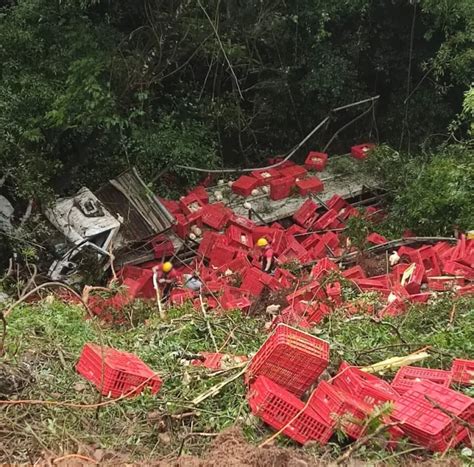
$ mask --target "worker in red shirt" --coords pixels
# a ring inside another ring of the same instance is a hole
[[[262,263],[262,271],[271,274],[275,266],[275,257],[274,252],[269,243],[268,240],[263,237],[257,240],[257,245],[262,251],[261,259]]]
[[[161,297],[162,301],[167,301],[169,298],[172,290],[175,286],[177,282],[178,277],[176,271],[175,271],[171,262],[165,262],[161,265],[161,269],[157,266],[153,267],[153,271],[157,276],[157,282],[161,292]]]

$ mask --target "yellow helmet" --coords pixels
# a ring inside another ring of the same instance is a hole
[[[264,247],[268,245],[268,241],[264,238],[262,237],[257,240],[257,246],[260,247]]]
[[[174,265],[170,262],[166,262],[162,264],[162,271],[166,273],[170,272],[172,270],[173,266]]]

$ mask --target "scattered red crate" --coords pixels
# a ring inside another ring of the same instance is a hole
[[[280,324],[257,352],[253,358],[246,372],[246,380],[249,381],[258,376],[263,375],[277,382],[282,386],[296,395],[301,396],[326,368],[329,362],[329,344],[325,341],[286,325]]]
[[[452,379],[452,374],[448,371],[437,369],[432,369],[409,366],[405,366],[400,369],[395,376],[391,384],[391,385],[399,394],[403,394],[419,382],[427,380],[445,387],[449,387]]]
[[[437,277],[428,277],[428,289],[435,291],[447,291],[452,290],[459,285],[461,287],[465,285],[465,281],[463,277],[442,276]]]
[[[326,293],[329,299],[336,305],[340,305],[342,302],[342,291],[341,284],[338,282],[333,282],[335,283],[331,283],[326,286]]]
[[[362,267],[357,265],[350,268],[344,271],[342,271],[342,275],[346,278],[349,279],[362,279],[366,278],[366,276],[365,271],[361,268]]]
[[[337,388],[322,380],[311,396],[309,404],[316,412],[329,410],[331,417],[339,422],[342,431],[353,439],[357,439],[364,435],[365,430],[364,421],[372,411],[372,407],[348,393]]]
[[[260,281],[262,272],[258,269],[253,267],[247,270],[244,274],[243,280],[242,281],[241,288],[249,292],[253,296],[259,296],[263,292],[265,285]]]
[[[451,417],[434,407],[433,403],[429,401],[427,397],[456,417],[469,422],[474,419],[474,399],[458,392],[428,381],[423,381],[418,383],[397,399],[394,404],[394,409],[391,415],[394,420],[401,423],[400,427],[410,439],[428,449],[438,452],[443,452],[449,448],[453,448],[467,436],[468,430]]]
[[[405,283],[405,288],[409,294],[418,294],[420,291],[422,283],[423,283],[426,272],[425,267],[421,264],[415,262],[415,268],[412,273],[408,279]]]
[[[337,210],[332,209],[330,209],[325,213],[316,221],[314,225],[314,229],[319,230],[324,230],[328,229],[333,222],[337,220],[338,214]]]
[[[372,407],[390,401],[396,400],[399,396],[397,392],[385,381],[375,376],[365,372],[355,367],[351,367],[344,361],[340,366],[338,374],[333,378],[333,385],[359,398]]]
[[[126,265],[119,271],[118,275],[121,279],[123,284],[127,286],[129,290],[129,294],[134,298],[153,298],[155,295],[153,284],[153,272],[148,269],[144,269],[136,266]]]
[[[323,171],[327,164],[328,158],[328,154],[326,153],[312,151],[308,153],[305,162],[305,166],[308,170]]]
[[[242,248],[247,249],[253,248],[253,242],[251,233],[244,229],[240,227],[234,225],[230,225],[226,231],[226,235],[229,239],[229,245]]]
[[[329,306],[321,302],[317,302],[317,303],[309,308],[306,313],[306,318],[309,323],[313,324],[319,324],[327,315],[331,314],[332,310]]]
[[[233,212],[221,203],[215,203],[213,204],[205,205],[202,210],[202,222],[208,226],[216,230],[223,230],[226,226],[230,219]]]
[[[321,193],[324,189],[324,184],[319,178],[315,177],[311,177],[296,181],[296,186],[298,187],[300,196],[306,196],[311,193]]]
[[[329,209],[333,209],[339,212],[343,209],[350,207],[350,204],[344,199],[340,196],[336,194],[335,193],[326,203],[326,204]]]
[[[453,381],[465,385],[474,385],[474,360],[458,359],[454,359],[452,363],[451,371]]]
[[[187,237],[190,232],[190,228],[191,224],[189,220],[183,215],[181,214],[175,214],[176,224],[173,226],[174,230],[179,237],[183,238],[183,239]]]
[[[262,170],[256,170],[251,172],[252,177],[254,177],[258,182],[258,186],[268,185],[271,181],[277,179],[281,177],[281,174],[279,170],[275,168],[270,168],[272,169]]]
[[[118,397],[125,395],[129,397],[135,396],[141,393],[145,387],[149,387],[152,393],[156,395],[162,385],[162,381],[158,375],[153,371],[135,355],[107,347],[102,347],[88,342],[84,347],[76,368],[79,373],[95,385],[103,395],[107,396]]]
[[[233,182],[232,187],[232,191],[237,194],[241,196],[246,197],[250,196],[252,191],[259,186],[259,180],[253,177],[243,175]]]
[[[317,441],[322,444],[326,444],[329,440],[333,433],[334,422],[331,421],[328,414],[326,419],[309,406],[305,408],[305,404],[299,399],[279,385],[268,378],[264,376],[259,376],[251,386],[248,396],[248,402],[251,409],[252,413],[260,418],[266,423],[276,430],[280,430],[291,421],[291,423],[284,429],[283,433],[287,436],[301,444],[305,444],[309,441]]]
[[[334,262],[327,258],[323,258],[316,263],[316,264],[312,269],[310,275],[314,280],[324,277],[332,271],[338,272],[339,270],[338,266]]]
[[[179,203],[178,201],[159,198],[159,200],[171,214],[175,215],[178,214],[183,214]]]
[[[155,258],[161,260],[165,258],[169,257],[173,255],[175,250],[174,246],[171,240],[167,236],[163,235],[159,235],[153,239],[152,238],[151,244]]]
[[[226,245],[228,240],[227,237],[221,235],[216,232],[208,231],[203,232],[203,236],[198,248],[198,252],[202,257],[209,258],[212,250],[214,246],[221,245]]]
[[[364,143],[366,144],[362,144],[351,147],[351,153],[352,157],[353,157],[360,160],[365,159],[367,156],[369,151],[375,147],[375,144],[369,143]]]
[[[367,241],[375,245],[379,245],[384,244],[388,242],[387,238],[377,233],[373,232],[367,236]]]
[[[303,167],[298,165],[293,165],[288,167],[282,168],[284,169],[279,168],[280,172],[283,177],[291,177],[294,181],[298,178],[302,178],[307,174],[307,170]]]
[[[233,214],[229,220],[229,225],[234,225],[241,228],[246,230],[251,233],[257,227],[255,223],[250,219],[246,218],[246,217],[235,214]]]
[[[233,260],[236,255],[236,249],[230,246],[220,245],[214,245],[210,253],[210,260],[211,264],[215,267],[219,267],[224,265],[228,263]]]
[[[288,198],[294,185],[294,179],[291,177],[280,177],[282,178],[275,179],[270,181],[270,198],[275,201],[283,199]]]
[[[185,215],[189,215],[201,210],[205,203],[195,193],[191,192],[186,196],[180,198],[180,204],[182,211]]]
[[[314,201],[307,199],[301,206],[293,215],[292,217],[295,222],[301,226],[308,229],[312,226],[317,219],[319,214],[317,213],[318,205]]]
[[[189,195],[192,194],[196,196],[200,200],[202,204],[208,204],[209,202],[209,196],[204,186],[198,186],[193,189],[193,190],[189,192]]]

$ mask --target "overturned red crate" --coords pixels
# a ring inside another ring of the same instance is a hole
[[[341,273],[345,278],[350,279],[361,279],[366,278],[366,276],[365,272],[362,268],[362,267],[358,265],[350,268],[346,270]]]
[[[314,224],[318,217],[317,208],[318,210],[318,205],[314,201],[307,199],[301,206],[293,215],[293,220],[298,224],[303,227],[308,229]]]
[[[161,260],[165,258],[169,257],[173,255],[175,250],[174,246],[171,240],[167,236],[163,235],[159,235],[152,240],[151,243],[153,250],[155,258]]]
[[[391,415],[394,420],[400,422],[400,427],[410,439],[432,451],[441,452],[454,447],[468,435],[467,429],[455,419],[460,419],[470,423],[474,418],[474,399],[456,391],[441,386],[429,381],[423,381],[418,383],[398,398],[395,402],[393,411]],[[453,415],[447,415],[434,406],[438,405]]]
[[[395,376],[391,384],[391,385],[399,394],[403,394],[419,382],[427,380],[445,387],[449,387],[452,379],[452,374],[448,371],[437,369],[432,369],[409,366],[405,366],[400,369]]]
[[[187,237],[187,236],[190,232],[191,223],[184,215],[180,214],[175,214],[175,218],[176,222],[173,228],[176,234],[183,239]]]
[[[328,411],[324,412],[318,413],[309,406],[305,408],[305,404],[299,399],[279,385],[268,378],[264,376],[259,376],[251,386],[248,395],[248,402],[251,409],[252,413],[260,418],[274,429],[279,430],[286,426],[283,433],[287,436],[301,444],[305,444],[309,441],[317,441],[322,444],[326,444],[332,435],[333,431],[334,422],[330,420]]]
[[[208,231],[203,232],[203,236],[198,248],[198,252],[200,256],[205,258],[209,258],[213,248],[218,245],[227,245],[228,241],[227,237],[216,232]]]
[[[451,367],[452,377],[453,381],[465,385],[474,385],[474,360],[460,359],[454,359]]]
[[[282,178],[275,179],[270,181],[270,198],[275,201],[287,198],[291,195],[291,191],[294,184],[294,179],[291,177],[280,177]]]
[[[325,341],[286,325],[280,324],[257,352],[253,358],[246,372],[246,380],[250,381],[258,376],[263,375],[275,381],[296,395],[301,396],[326,368],[329,362],[329,344]]]
[[[265,286],[261,280],[260,281],[262,273],[259,269],[253,267],[245,271],[242,283],[241,288],[249,292],[253,296],[258,296],[262,293]]]
[[[310,151],[307,156],[305,162],[305,166],[308,170],[323,171],[327,164],[328,158],[328,154],[326,153],[318,152],[314,151]]]
[[[187,301],[191,301],[194,297],[193,291],[180,289],[175,289],[171,292],[170,296],[170,300],[171,304],[178,306],[182,305]]]
[[[444,276],[440,276],[436,277],[428,277],[428,288],[434,291],[448,291],[453,289],[458,286],[462,287],[465,283],[464,278],[460,277]]]
[[[233,182],[232,187],[232,191],[237,194],[241,196],[246,197],[250,196],[252,191],[259,186],[259,180],[253,177],[243,175]]]
[[[134,298],[153,298],[155,295],[153,284],[153,273],[151,270],[142,268],[136,266],[126,265],[120,270],[118,275],[122,280],[123,284],[129,288],[129,292]]]
[[[333,385],[361,399],[367,404],[372,407],[390,401],[394,401],[400,396],[387,382],[375,376],[365,372],[355,367],[349,366],[343,361],[338,373],[333,380]]]
[[[309,404],[316,412],[329,410],[332,418],[338,421],[342,431],[353,439],[358,439],[363,435],[366,429],[363,423],[373,410],[369,405],[334,386],[333,386],[322,380],[311,396]]]
[[[336,194],[335,193],[326,203],[326,204],[329,209],[333,209],[338,212],[345,208],[350,207],[350,204],[344,199],[340,196]]]
[[[325,213],[315,222],[314,227],[317,230],[325,230],[329,228],[330,228],[331,224],[336,221],[338,217],[338,213],[335,209],[330,209]]]
[[[339,271],[339,268],[334,262],[327,258],[323,258],[316,263],[316,264],[312,269],[310,275],[313,279],[318,279],[327,275],[332,271],[337,272]]]
[[[79,373],[94,384],[102,394],[107,396],[118,397],[126,394],[129,397],[137,395],[143,391],[145,387],[149,387],[153,394],[157,393],[162,385],[162,381],[158,375],[153,371],[135,355],[107,347],[102,347],[88,342],[84,347],[76,368]]]
[[[319,178],[315,177],[310,177],[305,179],[299,180],[296,181],[296,186],[298,187],[300,196],[306,196],[311,193],[321,193],[324,189],[324,184]]]
[[[366,143],[362,144],[351,147],[351,156],[355,158],[361,160],[366,158],[370,150],[372,150],[375,146],[375,144],[369,143]]]
[[[205,204],[196,194],[191,192],[186,196],[180,198],[180,202],[181,208],[184,214],[189,215],[200,211]]]
[[[239,227],[251,233],[257,226],[252,220],[246,217],[235,214],[233,214],[229,221],[229,224],[234,226]]]

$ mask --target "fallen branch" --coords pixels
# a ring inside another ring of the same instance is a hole
[[[199,296],[200,304],[204,319],[212,341],[216,352],[220,352],[216,342],[209,320],[207,315],[202,297],[202,295],[200,292]]]
[[[77,454],[70,454],[61,457],[55,458],[52,462],[53,464],[57,464],[62,461],[70,459],[76,459],[97,465],[100,463],[89,457],[83,455]]]
[[[232,382],[242,375],[247,370],[247,364],[241,371],[212,387],[204,393],[192,400],[192,405],[197,405],[199,404],[208,398],[214,396],[220,392],[224,387]]]
[[[198,432],[194,432],[186,435],[185,436],[182,440],[178,453],[177,457],[180,457],[186,441],[190,438],[194,436],[209,437],[215,437],[219,435],[219,433],[210,433]]]
[[[469,431],[474,433],[474,425],[462,419],[450,411],[446,409],[437,403],[437,402],[427,395],[425,395],[424,398],[437,409],[450,418],[458,423],[458,424],[463,426],[469,430]]]

